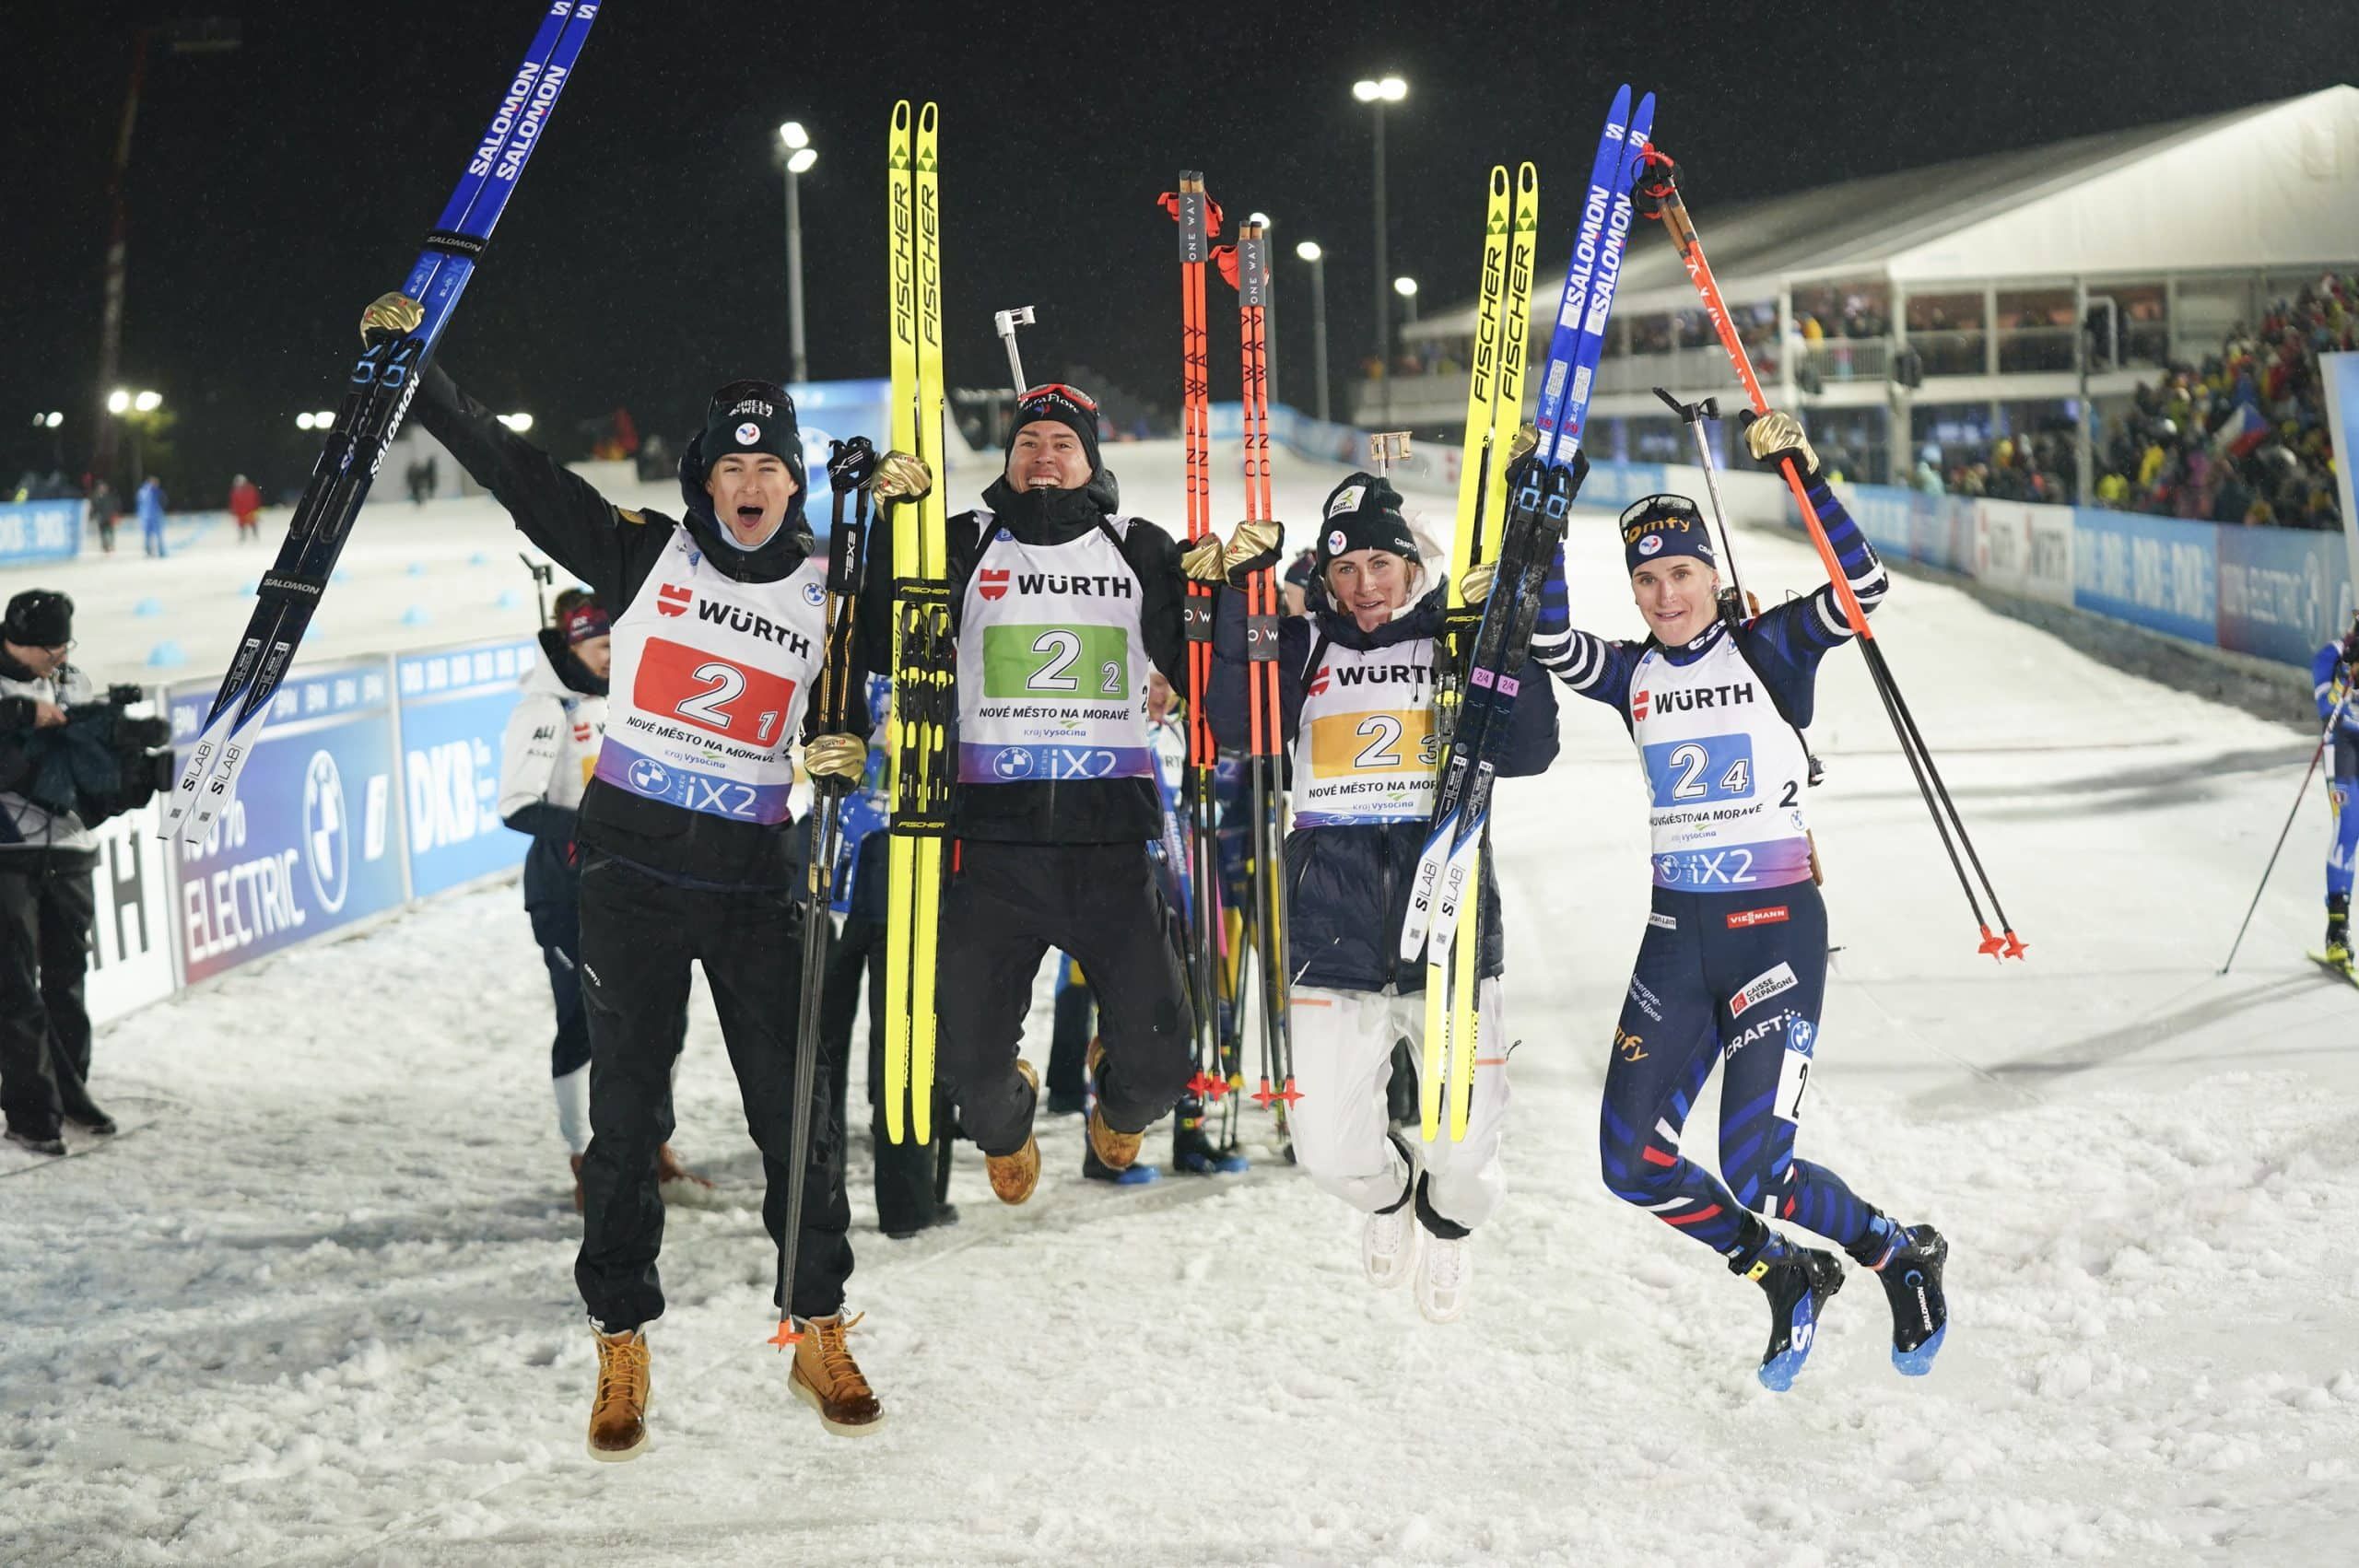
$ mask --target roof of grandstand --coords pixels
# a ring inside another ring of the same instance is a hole
[[[2147,275],[2226,269],[2273,271],[2351,262],[2359,252],[2359,88],[2347,84],[2235,111],[1919,168],[1723,207],[1701,201],[1694,212],[1712,269],[1731,303],[1774,296],[1785,284],[1883,277],[1919,292],[1953,284],[2067,282],[2077,276]],[[1616,300],[1623,311],[1693,309],[1697,299],[1674,252],[1642,221],[1634,231]],[[1463,336],[1474,329],[1475,303],[1470,298],[1402,329],[1404,337]],[[1562,259],[1534,273],[1534,319],[1554,319]],[[1566,197],[1550,198],[1543,179],[1543,231],[1562,233]]]

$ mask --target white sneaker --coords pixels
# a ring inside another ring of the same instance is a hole
[[[1425,1231],[1414,1216],[1414,1204],[1405,1204],[1391,1211],[1367,1215],[1363,1235],[1363,1268],[1367,1281],[1379,1289],[1391,1289],[1407,1282],[1416,1269],[1420,1238]]]
[[[1452,1322],[1461,1315],[1472,1277],[1471,1238],[1447,1238],[1425,1233],[1421,1223],[1411,1226],[1424,1236],[1415,1272],[1416,1300],[1419,1311],[1427,1321],[1438,1324]]]

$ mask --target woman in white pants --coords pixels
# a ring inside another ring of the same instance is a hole
[[[1436,642],[1443,619],[1444,591],[1402,512],[1400,495],[1381,477],[1356,473],[1331,493],[1319,525],[1308,614],[1281,622],[1277,654],[1294,816],[1285,847],[1293,1067],[1298,1094],[1289,1120],[1297,1164],[1320,1186],[1367,1215],[1362,1258],[1370,1281],[1385,1288],[1414,1280],[1420,1312],[1437,1323],[1459,1316],[1472,1272],[1468,1235],[1494,1211],[1505,1190],[1498,1153],[1508,1098],[1499,902],[1486,857],[1479,898],[1478,1068],[1465,1138],[1424,1145],[1390,1129],[1386,1094],[1395,1043],[1407,1040],[1416,1059],[1424,1032],[1425,962],[1399,960],[1400,934],[1432,806],[1438,751],[1434,730]],[[1215,632],[1221,677],[1210,706],[1223,744],[1235,744],[1246,731],[1245,625],[1241,594],[1224,592]],[[1556,755],[1555,698],[1544,681],[1524,686],[1498,771],[1507,777],[1542,772]],[[1487,570],[1466,585],[1473,600],[1488,590]]]

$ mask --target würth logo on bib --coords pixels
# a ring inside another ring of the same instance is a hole
[[[1008,591],[1010,573],[1007,569],[984,568],[980,571],[980,591],[981,597],[987,601],[997,601],[1004,597]]]
[[[1648,719],[1650,692],[1642,688],[1633,696],[1632,712],[1634,720],[1642,720]]]
[[[686,585],[659,585],[658,613],[665,616],[680,616],[686,614],[693,601],[693,591]]]
[[[1316,673],[1311,682],[1306,688],[1306,695],[1315,696],[1324,693],[1328,688],[1330,683],[1331,670],[1329,666],[1321,666]]]

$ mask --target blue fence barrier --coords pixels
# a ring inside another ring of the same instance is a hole
[[[73,498],[0,504],[0,568],[75,557],[80,552],[84,502]]]

